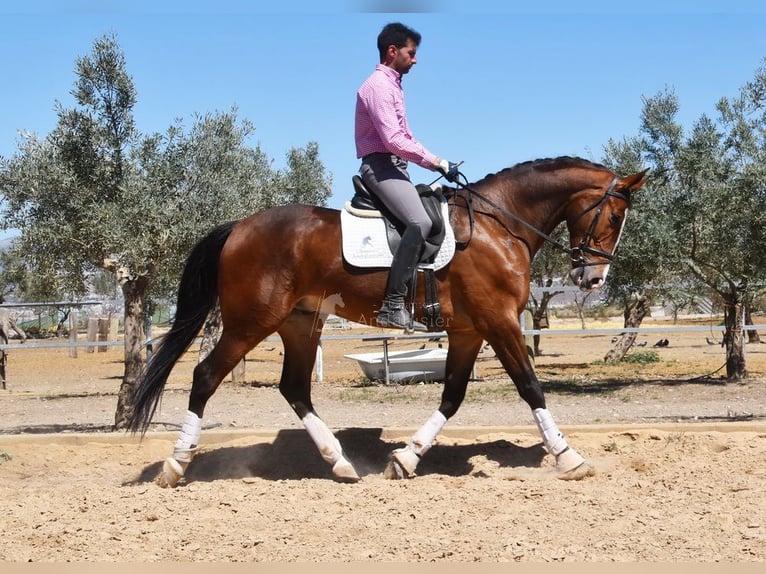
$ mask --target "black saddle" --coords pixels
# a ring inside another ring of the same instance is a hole
[[[442,213],[442,204],[446,201],[441,189],[434,189],[424,184],[418,184],[416,187],[424,207],[432,223],[431,231],[425,243],[425,247],[420,259],[420,263],[431,263],[438,252],[444,240],[446,233],[446,228]],[[359,175],[353,175],[352,180],[355,194],[350,202],[352,208],[358,210],[379,211],[386,223],[387,237],[391,252],[395,253],[405,228],[404,224],[395,217],[391,213],[374,193],[369,190]]]

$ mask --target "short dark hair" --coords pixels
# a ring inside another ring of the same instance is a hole
[[[385,58],[386,52],[389,46],[393,45],[397,48],[401,48],[407,45],[407,40],[412,40],[416,46],[419,46],[421,39],[421,35],[414,30],[400,23],[396,22],[387,24],[378,35],[377,42],[381,63]]]

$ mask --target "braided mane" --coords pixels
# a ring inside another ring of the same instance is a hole
[[[483,183],[490,179],[497,178],[514,177],[528,173],[531,171],[544,172],[553,171],[559,169],[577,167],[590,168],[604,170],[609,170],[606,166],[578,157],[564,156],[560,156],[555,158],[545,158],[521,162],[511,167],[505,168],[495,173],[489,174],[476,183]]]

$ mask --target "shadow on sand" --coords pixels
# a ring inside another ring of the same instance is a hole
[[[316,447],[304,429],[280,430],[273,442],[241,446],[224,446],[199,453],[186,471],[185,483],[254,477],[269,480],[298,480],[310,478],[334,479],[329,466],[322,460]],[[469,475],[474,471],[473,457],[481,455],[502,467],[540,467],[546,452],[541,443],[530,447],[523,447],[503,439],[464,445],[434,445],[418,467],[418,476],[441,475],[455,477]],[[392,450],[405,446],[404,442],[392,442],[381,438],[382,428],[352,428],[335,432],[347,455],[361,477],[383,473]],[[163,466],[160,460],[144,468],[138,477],[127,484],[152,482]]]

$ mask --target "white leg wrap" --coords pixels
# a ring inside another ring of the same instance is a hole
[[[342,458],[342,449],[339,442],[332,432],[322,420],[313,413],[308,413],[302,420],[303,424],[313,441],[316,445],[323,459],[328,463],[333,465]]]
[[[446,424],[447,420],[443,414],[437,409],[426,422],[411,438],[408,447],[419,456],[423,456],[431,447],[435,439]]]
[[[447,421],[446,417],[437,409],[426,422],[411,438],[407,446],[403,448],[395,450],[392,455],[401,468],[406,472],[406,476],[413,476],[420,459],[431,447],[437,435],[440,433]]]
[[[557,457],[569,447],[567,443],[548,410],[539,408],[533,410],[534,420],[541,435],[545,446],[549,453]]]
[[[332,472],[338,479],[348,482],[354,482],[360,479],[353,466],[344,456],[342,450],[340,443],[329,428],[319,417],[312,413],[308,413],[302,420],[303,424],[319,451],[323,459],[328,463],[332,465]]]
[[[202,421],[195,413],[187,410],[179,436],[174,448],[173,458],[182,463],[189,463],[198,450],[198,446],[201,433]]]

